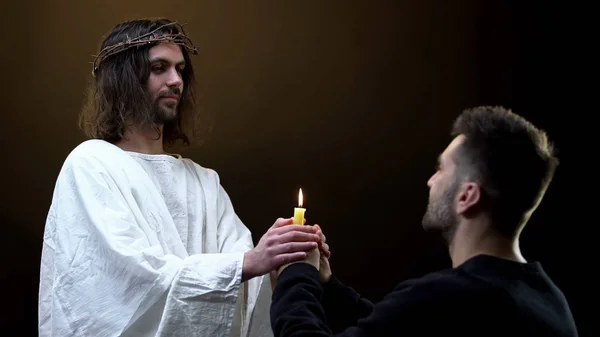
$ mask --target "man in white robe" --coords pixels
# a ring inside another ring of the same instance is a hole
[[[237,216],[216,172],[178,155],[166,153],[164,146],[180,140],[188,144],[190,137],[184,132],[193,112],[192,82],[193,76],[188,54],[196,50],[179,25],[166,19],[128,21],[116,26],[103,42],[101,51],[94,65],[94,83],[82,116],[83,125],[91,139],[79,145],[68,155],[58,176],[44,232],[39,295],[39,336],[183,336],[236,337],[272,336],[269,319],[271,288],[269,273],[284,264],[304,258],[307,251],[324,243],[324,236],[314,226],[288,226],[292,219],[278,219],[254,248],[250,232]]]

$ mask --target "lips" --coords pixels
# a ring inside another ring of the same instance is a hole
[[[180,98],[177,96],[162,96],[161,99],[168,99],[177,100]]]

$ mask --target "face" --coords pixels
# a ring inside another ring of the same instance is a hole
[[[147,84],[147,90],[150,96],[153,101],[158,123],[165,123],[176,119],[177,115],[178,107],[183,89],[182,73],[185,66],[184,57],[179,46],[172,43],[160,43],[153,47],[149,51],[149,58],[151,69]]]
[[[463,136],[458,136],[452,141],[438,159],[438,168],[434,175],[430,178],[427,184],[429,188],[429,201],[426,212],[422,221],[423,228],[428,231],[440,231],[445,236],[450,239],[458,223],[458,217],[455,208],[455,201],[460,183],[457,177],[455,164],[453,158],[454,153],[463,140]]]

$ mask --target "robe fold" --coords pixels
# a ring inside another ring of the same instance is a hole
[[[39,336],[190,336],[227,337],[272,336],[268,317],[271,289],[268,275],[241,282],[244,253],[254,248],[251,233],[238,217],[215,171],[201,166],[186,158],[168,155],[149,155],[125,151],[105,141],[89,140],[79,145],[68,155],[58,176],[45,226],[41,263],[39,297]]]

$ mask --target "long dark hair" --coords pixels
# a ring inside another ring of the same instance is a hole
[[[146,89],[151,69],[148,54],[149,49],[159,42],[153,42],[134,45],[99,60],[94,66],[93,77],[90,83],[80,118],[80,126],[88,137],[115,143],[123,138],[126,122],[132,121],[136,126],[145,127],[149,126],[155,129],[160,138],[160,129],[156,122],[152,101]],[[193,68],[188,49],[181,47],[186,64],[182,73],[183,87],[179,104],[177,118],[163,125],[163,144],[170,146],[180,140],[185,145],[190,145],[199,134],[198,123],[200,119],[195,109],[196,105],[194,94],[195,85]],[[150,36],[173,35],[179,34],[186,37],[180,25],[164,18],[128,21],[115,26],[101,44],[100,51],[121,43],[126,43],[132,39],[151,33]]]

